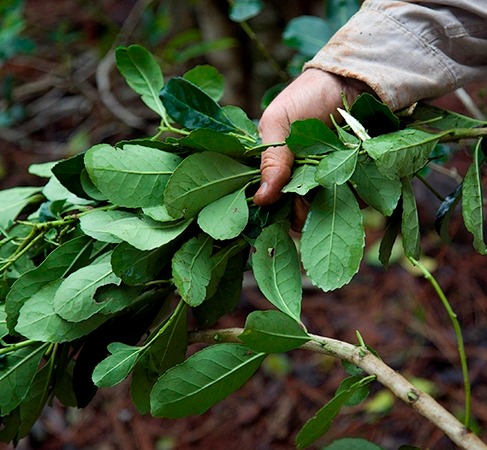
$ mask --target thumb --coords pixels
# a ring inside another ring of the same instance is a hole
[[[260,206],[270,205],[278,200],[281,195],[281,190],[289,181],[291,174],[291,170],[294,159],[294,155],[286,145],[281,147],[271,147],[263,152],[260,166],[261,174],[261,184],[253,198],[254,203]]]

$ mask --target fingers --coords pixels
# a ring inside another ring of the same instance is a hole
[[[281,195],[281,190],[289,181],[291,174],[291,169],[293,164],[294,154],[285,146],[283,147],[272,147],[263,152],[261,162],[261,184],[253,199],[254,203],[260,206],[270,205],[278,200]]]

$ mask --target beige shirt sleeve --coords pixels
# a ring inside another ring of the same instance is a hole
[[[407,107],[419,100],[438,97],[472,81],[487,80],[487,0],[427,0],[421,1],[365,0],[359,12],[353,16],[347,24],[339,30],[327,44],[304,68],[314,67],[343,76],[360,80],[368,84],[381,99],[395,110]]]

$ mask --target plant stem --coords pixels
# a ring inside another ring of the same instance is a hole
[[[0,268],[0,273],[3,273],[34,246],[37,242],[43,238],[46,232],[47,231],[43,231],[37,235],[38,231],[35,227],[25,239],[24,241],[10,257]]]
[[[444,132],[440,134],[440,142],[446,142],[457,141],[463,139],[469,139],[482,137],[487,136],[487,127],[483,127],[481,128],[458,128],[449,130]]]
[[[21,342],[9,345],[6,347],[0,349],[0,355],[3,355],[31,345],[38,343],[38,341],[32,340],[26,340]]]
[[[467,361],[466,354],[460,325],[456,314],[453,310],[446,296],[436,280],[423,264],[411,257],[409,257],[410,262],[419,268],[427,281],[431,284],[441,301],[452,323],[456,337],[464,384],[465,396],[465,418],[464,423],[466,428],[470,429],[471,413],[471,389]]]
[[[467,450],[487,450],[487,445],[481,441],[479,437],[468,430],[449,412],[429,395],[419,390],[402,376],[369,351],[351,344],[330,338],[310,334],[312,340],[304,344],[300,348],[338,358],[352,363],[364,370],[368,374],[375,375],[380,383],[391,390],[394,395],[417,411],[441,430],[455,443],[461,448]],[[189,344],[200,343],[215,344],[225,342],[232,342],[241,343],[238,337],[244,330],[240,328],[227,328],[229,329],[196,331],[189,333]]]

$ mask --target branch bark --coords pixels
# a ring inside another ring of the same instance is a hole
[[[378,382],[389,389],[398,398],[410,406],[440,429],[456,444],[461,448],[467,450],[487,450],[487,445],[477,436],[470,431],[449,412],[429,395],[419,390],[403,377],[374,355],[363,348],[341,341],[330,338],[314,335],[310,335],[312,339],[299,348],[335,357],[353,363],[370,375],[375,375]],[[189,343],[203,343],[212,344],[226,342],[242,342],[237,338],[244,330],[240,328],[227,328],[229,329],[194,331],[189,334]]]

